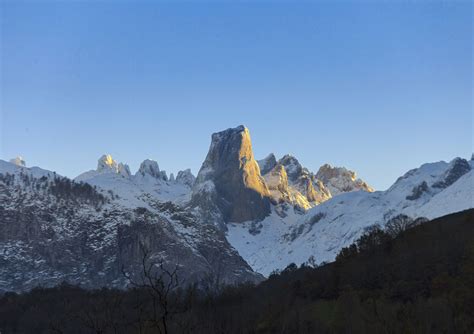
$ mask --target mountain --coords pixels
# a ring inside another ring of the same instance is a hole
[[[334,168],[327,164],[320,167],[319,171],[315,174],[309,171],[308,168],[302,166],[294,156],[287,154],[277,161],[274,154],[270,154],[265,158],[258,161],[263,176],[271,192],[272,197],[279,202],[286,202],[304,211],[322,203],[336,195],[347,192],[363,190],[369,192],[375,191],[365,182],[356,178],[356,173],[343,167]]]
[[[190,207],[194,209],[204,221],[211,222],[225,231],[228,223],[251,221],[260,221],[266,218],[274,208],[282,215],[288,215],[287,211],[290,206],[300,214],[332,197],[329,187],[333,188],[336,194],[357,190],[374,191],[365,182],[355,178],[355,173],[344,168],[337,168],[331,173],[321,171],[321,175],[326,177],[327,186],[306,168],[302,166],[296,158],[287,154],[277,161],[274,154],[270,154],[264,159],[256,161],[254,157],[249,130],[245,126],[240,126],[212,134],[211,144],[206,158],[202,165],[194,184],[190,203]]]
[[[191,206],[200,209],[208,220],[214,221],[221,219],[225,222],[241,222],[249,220],[261,220],[270,213],[269,189],[261,175],[258,164],[254,158],[249,130],[243,126],[235,127],[213,134],[209,151],[196,179],[192,193]]]
[[[474,326],[473,304],[474,300],[474,210],[471,209],[401,229],[393,233],[374,228],[338,255],[336,262],[316,267],[313,263],[298,268],[293,264],[256,286],[243,285],[205,293],[196,293],[194,289],[186,293],[170,294],[163,304],[147,287],[130,290],[100,289],[92,291],[65,284],[52,288],[39,288],[27,293],[0,295],[0,332],[5,333],[47,333],[53,330],[58,333],[154,333],[159,328],[167,328],[160,332],[201,334],[226,333],[376,333],[471,333]]]
[[[179,180],[169,180],[165,171],[160,170],[157,162],[149,159],[144,160],[140,165],[139,169],[136,174],[132,175],[127,165],[122,163],[118,163],[109,155],[103,155],[98,161],[96,170],[92,170],[81,174],[74,179],[77,182],[85,182],[101,189],[113,192],[118,198],[122,205],[127,206],[131,205],[136,206],[143,205],[143,199],[148,197],[163,202],[170,201],[177,204],[189,201],[191,194],[192,181],[194,178],[190,170],[182,171],[178,172]],[[183,180],[187,177],[187,181]]]
[[[34,167],[28,168],[0,160],[0,290],[25,291],[39,285],[53,286],[64,281],[89,288],[102,286],[124,287],[126,283],[122,270],[139,277],[142,269],[141,264],[145,253],[156,261],[162,261],[167,266],[179,265],[178,272],[183,283],[199,282],[210,277],[219,277],[222,282],[231,283],[260,280],[261,276],[253,272],[245,262],[227,242],[223,233],[212,225],[200,223],[192,213],[171,202],[160,201],[163,189],[175,187],[191,189],[182,183],[168,184],[157,171],[155,163],[146,163],[138,174],[132,177],[123,164],[116,164],[110,156],[104,156],[99,161],[98,170],[79,177],[91,183],[72,181],[53,172]],[[155,191],[145,192],[145,180],[157,180],[146,184],[147,190],[156,187]],[[191,173],[184,172],[189,178]]]
[[[81,174],[72,180],[37,167],[27,168],[23,158],[15,158],[12,162],[0,161],[0,290],[25,290],[40,284],[54,285],[64,280],[89,287],[108,286],[124,287],[122,267],[138,275],[138,264],[145,248],[154,259],[164,260],[168,265],[179,264],[184,281],[191,282],[218,276],[222,282],[233,283],[257,280],[292,263],[333,261],[340,250],[349,245],[373,225],[384,225],[396,219],[434,218],[473,207],[473,160],[458,158],[451,161],[425,164],[404,174],[387,191],[375,191],[364,181],[357,178],[356,173],[343,167],[321,166],[316,174],[300,164],[296,157],[286,154],[278,160],[273,153],[261,160],[255,160],[249,131],[244,125],[212,134],[208,153],[196,178],[188,168],[170,176],[160,168],[158,162],[148,159],[144,160],[136,173],[132,174],[127,164],[116,161],[108,154],[99,158],[96,169]]]
[[[343,167],[333,167],[328,164],[324,164],[326,165],[321,166],[316,175],[316,178],[322,182],[330,191],[333,196],[343,193],[348,192],[362,190],[369,192],[373,192],[375,190],[362,180],[356,177],[356,173],[347,169]]]
[[[26,166],[26,164],[24,160],[21,156],[19,156],[10,160],[10,163],[14,164],[18,166],[24,166],[22,167]]]
[[[227,238],[254,270],[268,276],[273,270],[284,268],[292,262],[302,264],[312,257],[319,263],[334,260],[339,251],[353,242],[368,228],[373,225],[384,225],[390,220],[402,214],[407,215],[413,219],[423,217],[431,219],[474,207],[473,195],[474,173],[472,169],[474,162],[458,158],[449,163],[441,162],[426,164],[408,172],[397,180],[388,190],[372,192],[362,191],[354,191],[337,195],[301,215],[288,210],[289,214],[283,215],[274,207],[271,214],[262,221],[257,223],[252,221],[236,224],[228,224]]]

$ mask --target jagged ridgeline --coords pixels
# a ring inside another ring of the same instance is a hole
[[[327,164],[321,167],[317,174],[312,173],[301,165],[298,160],[290,155],[286,155],[277,161],[273,153],[258,162],[254,157],[249,130],[244,125],[213,134],[209,152],[200,170],[193,188],[191,206],[200,209],[203,218],[222,226],[230,222],[258,221],[268,217],[272,210],[272,205],[287,204],[301,213],[329,199],[334,195],[346,192],[362,190],[370,192],[374,190],[363,181],[356,178],[356,173],[343,168],[334,168]]]
[[[150,258],[170,266],[179,266],[180,283],[185,284],[202,281],[210,276],[218,277],[227,284],[250,281],[259,281],[262,277],[253,271],[228,243],[221,231],[212,225],[202,224],[190,212],[171,202],[164,202],[143,193],[132,202],[108,189],[82,182],[78,182],[38,168],[27,168],[0,161],[0,266],[0,290],[7,291],[11,290],[18,291],[27,290],[37,286],[54,286],[64,281],[89,288],[105,286],[126,288],[128,282],[124,276],[124,272],[134,276],[139,275],[145,249]],[[106,174],[125,180],[124,174],[114,171]],[[166,182],[158,174],[160,182]]]
[[[408,172],[385,191],[376,191],[349,169],[323,164],[316,173],[302,165],[296,157],[288,154],[278,159],[273,153],[261,160],[255,160],[249,130],[243,125],[212,134],[209,151],[196,177],[186,168],[175,175],[160,169],[157,161],[145,159],[134,175],[127,164],[116,161],[107,153],[99,158],[96,169],[82,173],[73,180],[37,167],[27,167],[24,159],[19,157],[8,162],[0,160],[0,290],[22,291],[38,285],[51,286],[64,281],[86,287],[126,287],[125,274],[132,277],[140,275],[144,252],[151,261],[177,268],[183,284],[201,282],[213,277],[226,284],[242,283],[247,281],[258,282],[275,270],[281,270],[291,263],[299,265],[310,261],[316,264],[333,260],[342,248],[348,246],[374,225],[383,226],[402,214],[406,219],[434,218],[473,207],[473,160],[457,158],[451,161],[425,164]]]

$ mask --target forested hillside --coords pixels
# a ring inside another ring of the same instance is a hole
[[[179,277],[179,268],[176,272],[167,270],[149,275],[144,270],[144,281],[133,282],[132,289],[125,291],[104,289],[92,291],[66,285],[50,289],[37,288],[26,294],[7,293],[0,300],[0,332],[5,333],[471,333],[474,329],[474,210],[468,210],[423,223],[406,221],[401,217],[383,230],[376,227],[371,228],[353,245],[342,250],[335,262],[314,268],[311,263],[300,268],[292,265],[257,286],[250,285],[222,288],[217,277],[209,277],[199,288],[191,287],[186,290],[173,290],[173,281]]]

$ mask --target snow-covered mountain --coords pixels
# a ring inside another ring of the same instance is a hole
[[[189,193],[189,186],[178,182],[170,183],[148,168],[140,169],[145,172],[132,176],[110,158],[106,156],[99,160],[98,170],[81,176],[87,182],[77,182],[37,167],[30,168],[0,160],[0,290],[26,290],[38,285],[52,286],[65,281],[87,287],[111,286],[123,287],[126,283],[121,269],[139,276],[144,249],[150,258],[170,266],[179,265],[179,278],[184,282],[195,282],[212,276],[220,278],[222,282],[232,283],[258,280],[262,277],[255,273],[229,244],[220,230],[209,224],[203,224],[190,212],[171,202],[160,201],[164,191],[177,188],[174,192],[167,193],[166,198],[179,194],[186,189]],[[192,177],[189,172],[184,172],[183,181]],[[155,163],[145,163],[149,167],[156,167]]]
[[[126,164],[115,161],[110,155],[100,156],[96,169],[83,173],[72,180],[37,167],[27,168],[21,157],[8,162],[0,160],[0,290],[24,290],[39,284],[54,285],[64,280],[89,286],[123,286],[122,265],[132,272],[136,271],[142,246],[149,248],[152,256],[179,265],[186,281],[195,281],[210,275],[219,275],[225,283],[261,280],[259,273],[266,275],[291,263],[304,264],[311,256],[316,262],[331,261],[342,248],[349,245],[371,225],[383,224],[403,213],[413,218],[422,217],[433,218],[473,207],[473,161],[457,158],[452,161],[427,164],[408,172],[385,191],[375,191],[364,181],[357,178],[355,173],[343,167],[321,166],[315,174],[289,154],[277,159],[272,153],[258,162],[254,156],[249,131],[244,125],[212,134],[209,151],[196,178],[188,168],[170,176],[153,160],[145,159],[134,175]]]
[[[321,166],[317,174],[312,173],[306,168],[302,166],[296,158],[288,154],[277,161],[273,153],[258,161],[261,172],[271,192],[271,197],[278,202],[287,202],[301,209],[306,210],[318,205],[336,195],[347,192],[362,190],[372,192],[373,190],[366,182],[356,178],[356,173],[343,167],[332,167],[328,164]]]
[[[232,128],[212,134],[210,149],[193,186],[192,197],[190,205],[204,220],[226,229],[227,223],[261,220],[269,215],[273,206],[278,206],[284,203],[291,206],[301,214],[307,210],[327,200],[332,197],[331,193],[324,183],[306,168],[302,167],[298,160],[290,155],[286,155],[277,161],[272,153],[264,159],[256,161],[254,157],[249,130],[242,125],[236,128]],[[332,188],[338,193],[360,190],[373,191],[365,182],[355,178],[355,173],[342,168],[338,168],[321,174]]]
[[[317,173],[315,177],[323,183],[330,191],[332,196],[347,192],[363,190],[368,192],[372,192],[375,190],[366,183],[366,182],[356,177],[356,173],[343,167],[333,167],[328,164],[324,164],[326,165],[321,166]]]
[[[189,169],[178,172],[178,177],[174,180],[169,180],[167,176],[166,171],[160,170],[157,162],[149,159],[144,160],[141,164],[138,171],[132,175],[127,165],[122,163],[118,163],[109,155],[103,155],[98,161],[96,170],[92,170],[81,174],[74,179],[77,182],[85,182],[101,189],[113,192],[124,206],[128,206],[147,205],[143,203],[143,199],[148,197],[160,201],[170,201],[177,204],[189,201],[191,193],[191,189],[194,177]]]
[[[247,222],[239,224],[228,224],[227,238],[254,270],[268,276],[273,270],[281,269],[293,262],[299,264],[306,262],[312,255],[317,263],[332,261],[341,249],[351,244],[369,227],[376,224],[383,226],[391,219],[401,214],[407,215],[413,218],[425,217],[430,219],[474,207],[473,195],[474,185],[474,162],[456,158],[449,163],[443,162],[425,164],[418,168],[410,171],[400,178],[386,191],[369,192],[365,191],[354,191],[338,195],[313,208],[306,214],[300,215],[289,209],[282,210],[288,214],[282,215],[279,207],[273,207],[270,215],[260,222]]]

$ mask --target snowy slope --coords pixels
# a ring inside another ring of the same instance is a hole
[[[104,188],[120,190],[124,197],[117,198],[116,194],[102,188],[95,188],[87,183],[72,181],[53,172],[34,167],[28,168],[0,160],[0,291],[24,291],[39,285],[53,286],[64,281],[86,287],[97,288],[104,286],[122,287],[126,286],[121,267],[134,275],[141,273],[142,248],[146,247],[152,258],[161,259],[169,266],[179,265],[180,279],[187,283],[198,282],[210,275],[219,275],[224,282],[230,283],[261,280],[261,276],[255,273],[229,244],[222,233],[211,225],[204,224],[188,211],[170,202],[161,202],[152,196],[141,191],[150,180],[143,178],[132,181],[119,172],[105,172],[95,176]]]
[[[25,167],[24,160],[22,166],[14,162],[12,158],[12,162],[8,162],[0,159],[0,173],[4,174],[8,173],[18,175],[22,173],[26,173],[31,175],[37,178],[40,178],[44,176],[50,178],[56,176],[61,177],[54,172],[42,169],[38,167],[33,167],[29,168]]]
[[[473,170],[467,171],[471,167],[466,160],[458,158],[449,163],[441,162],[426,164],[417,169],[410,171],[396,181],[388,191],[371,193],[363,191],[351,192],[339,195],[317,206],[304,215],[298,215],[287,209],[288,217],[282,218],[275,211],[258,225],[260,233],[256,233],[255,223],[249,222],[242,224],[229,224],[227,235],[229,241],[255,270],[267,276],[275,269],[282,269],[292,262],[299,264],[306,262],[310,256],[314,256],[317,262],[332,261],[342,248],[351,244],[363,233],[365,228],[375,224],[383,225],[391,218],[403,213],[415,218],[420,217],[432,218],[474,207],[473,198]]]
[[[435,218],[451,212],[456,212],[474,207],[474,170],[472,170],[463,176],[456,182],[454,184],[443,191],[437,194],[428,202],[417,209],[418,215],[430,218]]]
[[[191,182],[194,177],[189,170],[179,172],[178,175],[186,175],[174,180],[168,180],[165,171],[160,171],[157,162],[148,159],[143,162],[135,175],[131,175],[127,165],[115,162],[110,155],[104,155],[98,161],[98,168],[84,173],[73,179],[78,182],[86,182],[103,190],[112,192],[119,197],[117,199],[122,205],[130,207],[139,206],[146,206],[146,202],[151,199],[163,202],[171,201],[177,204],[183,204],[189,201],[191,193]],[[128,173],[123,171],[123,166],[127,166]]]
[[[111,191],[118,196],[118,201],[125,206],[135,206],[144,205],[143,203],[148,197],[163,202],[169,201],[177,203],[183,203],[189,200],[191,191],[189,186],[175,182],[166,181],[154,178],[148,175],[143,176],[139,175],[135,175],[128,178],[125,178],[118,174],[110,173],[103,174],[94,174],[90,177],[86,177],[82,174],[74,180],[85,182],[107,191]]]

